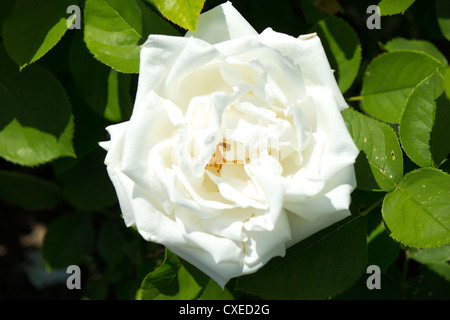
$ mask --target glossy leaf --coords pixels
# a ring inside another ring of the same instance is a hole
[[[255,273],[238,278],[237,288],[254,295],[269,299],[327,299],[341,293],[355,283],[366,267],[367,259],[366,224],[365,219],[361,217],[352,217],[334,226],[328,228],[288,249],[285,258],[277,257],[268,262],[265,266]]]
[[[48,71],[37,65],[33,65],[20,72],[14,62],[8,58],[6,52],[0,47],[0,156],[11,162],[26,166],[33,166],[45,163],[59,157],[66,156],[74,156],[72,141],[74,126],[70,103],[64,89],[56,78]]]
[[[17,0],[17,1],[12,11],[4,23],[3,30],[3,36],[5,48],[9,54],[21,68],[36,61],[44,55],[58,43],[67,30],[67,20],[70,16],[66,12],[68,6],[76,4],[76,1],[68,0],[42,0],[38,1],[32,0]]]
[[[140,46],[147,38],[150,33],[159,34],[177,34],[167,21],[165,21],[143,4],[141,0],[87,0],[84,12],[85,21],[84,32],[84,39],[90,52],[101,62],[123,73],[137,73],[139,70],[139,62]]]
[[[413,4],[415,0],[381,0],[378,5],[380,9],[381,15],[382,16],[393,15],[398,14],[402,14]]]
[[[385,196],[382,208],[382,214],[385,222],[391,233],[390,236],[405,245],[419,248],[436,247],[450,243],[450,175],[437,169],[429,168],[421,168],[413,171],[407,174],[395,190]]]
[[[399,128],[399,136],[403,148],[411,160],[421,167],[431,166],[435,166],[435,162],[433,158],[432,151],[431,133],[433,128],[436,109],[436,105],[435,100],[443,93],[442,82],[442,76],[436,72],[418,84],[409,97],[402,115]]]
[[[403,178],[403,156],[397,136],[391,127],[384,123],[351,109],[347,109],[342,112],[344,119],[349,126],[349,131],[360,152],[355,164],[355,168],[357,180],[357,188],[370,191],[390,191],[394,189],[396,185]]]
[[[447,67],[448,65],[448,61],[446,57],[442,53],[434,44],[428,41],[424,40],[408,39],[398,37],[400,38],[395,38],[389,41],[381,47],[389,52],[394,51],[404,50],[417,51],[429,54],[438,60]]]
[[[362,94],[362,107],[365,112],[372,116],[384,121],[394,123],[398,123],[400,119],[402,111],[410,94],[417,84],[437,70],[442,73],[445,67],[442,63],[431,56],[424,53],[413,51],[394,51],[383,54],[372,60],[367,68],[363,78],[361,94]]]
[[[203,7],[205,0],[169,0],[171,1],[163,0],[153,0],[154,3],[163,16],[169,20],[185,29],[195,32],[197,24],[198,17]]]
[[[317,33],[320,37],[331,66],[335,71],[335,75],[337,79],[339,87],[342,92],[346,92],[350,87],[357,76],[361,60],[362,50],[357,34],[350,25],[344,20],[334,16],[330,16],[325,19],[321,20],[313,27],[312,31]]]

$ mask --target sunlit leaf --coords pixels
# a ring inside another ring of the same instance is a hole
[[[11,162],[26,166],[33,166],[45,163],[62,156],[74,156],[72,141],[74,126],[73,117],[71,113],[71,106],[64,89],[56,78],[48,71],[37,65],[33,65],[20,72],[17,66],[7,55],[3,48],[0,49],[0,156]]]
[[[185,29],[195,32],[197,24],[198,17],[203,7],[205,0],[169,0],[171,1],[163,0],[153,0],[154,3],[163,16],[169,20]]]
[[[139,70],[139,62],[140,46],[147,38],[151,33],[156,34],[176,34],[176,32],[169,23],[160,17],[143,4],[141,0],[87,0],[85,5],[84,16],[85,20],[84,33],[84,39],[90,52],[101,62],[123,73],[137,73]]]
[[[437,70],[442,73],[445,67],[440,61],[427,54],[415,51],[395,51],[382,54],[372,60],[366,70],[363,78],[361,94],[362,94],[362,107],[365,112],[372,116],[384,121],[394,123],[398,123],[400,119],[402,111],[410,94],[417,84]]]
[[[428,41],[424,40],[408,39],[399,37],[391,40],[382,46],[384,50],[391,51],[407,50],[423,52],[428,54],[434,57],[447,67],[448,61],[446,57],[442,53],[434,44]]]
[[[378,5],[382,16],[393,15],[398,14],[402,14],[413,4],[415,0],[381,0]]]
[[[433,128],[436,109],[436,104],[435,100],[443,93],[442,82],[442,76],[436,72],[418,84],[409,97],[401,117],[399,129],[399,135],[402,146],[409,157],[418,165],[423,167],[430,166],[435,166],[435,162],[432,153],[432,148],[431,133]]]
[[[383,218],[391,233],[390,236],[400,242],[408,246],[422,248],[441,246],[450,243],[450,175],[437,169],[427,168],[422,168],[411,172],[406,175],[395,190],[385,196],[382,209]]]
[[[403,177],[403,156],[397,136],[391,127],[384,123],[351,109],[347,109],[342,112],[344,119],[349,124],[349,131],[360,152],[355,164],[357,183],[359,189],[371,191],[390,191],[394,189],[396,185]]]

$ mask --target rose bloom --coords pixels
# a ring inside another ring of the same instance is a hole
[[[228,2],[200,15],[196,33],[189,32],[183,37],[151,35],[141,48],[139,80],[133,113],[129,121],[107,127],[111,140],[100,144],[108,151],[105,160],[108,173],[115,187],[126,225],[135,227],[146,240],[162,244],[174,253],[197,267],[223,287],[231,278],[255,272],[275,256],[284,256],[287,248],[318,231],[350,215],[350,195],[356,184],[353,164],[359,153],[339,112],[347,107],[334,77],[319,38],[314,34],[297,38],[268,29],[258,34],[232,5]]]

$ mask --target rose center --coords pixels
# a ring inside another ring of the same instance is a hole
[[[227,161],[226,157],[223,156],[226,155],[226,152],[231,150],[232,143],[230,142],[226,142],[228,141],[224,138],[222,142],[217,144],[215,152],[206,166],[205,169],[217,176],[220,176],[222,168],[223,163],[237,163],[236,159],[232,161]]]

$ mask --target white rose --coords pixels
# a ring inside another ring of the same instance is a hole
[[[347,106],[334,78],[319,38],[313,34],[296,38],[267,29],[259,35],[231,4],[228,2],[200,15],[196,34],[188,32],[185,37],[153,35],[142,45],[138,88],[131,120],[107,127],[111,140],[100,144],[108,151],[105,161],[108,173],[115,187],[126,225],[134,225],[146,240],[162,244],[179,256],[199,268],[223,287],[230,278],[257,271],[273,257],[284,255],[287,248],[316,232],[350,215],[349,209],[350,195],[356,184],[353,165],[358,152],[339,112]]]

